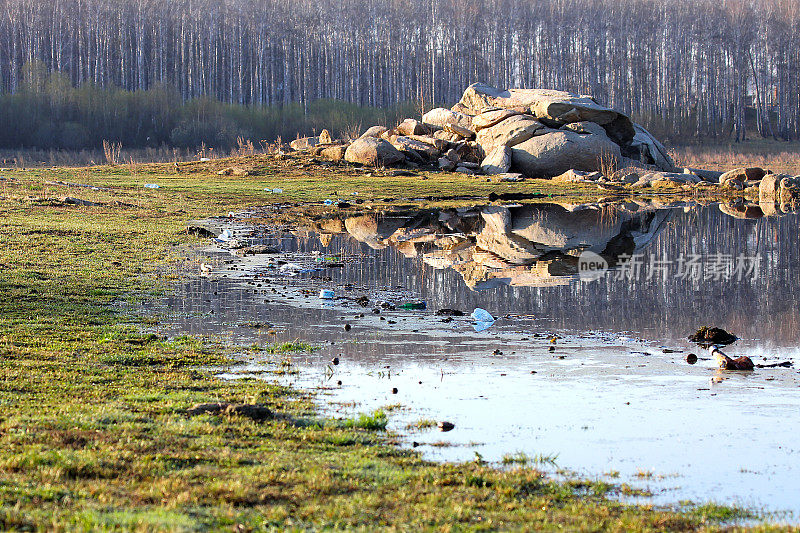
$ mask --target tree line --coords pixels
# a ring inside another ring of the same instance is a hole
[[[546,87],[591,94],[601,102],[629,113],[662,136],[678,139],[697,136],[743,139],[752,133],[790,140],[800,137],[800,4],[795,0],[170,0],[0,0],[0,92],[11,96],[46,84],[54,71],[69,85],[152,94],[171,91],[181,103],[204,98],[256,112],[259,108],[298,105],[304,114],[317,99],[337,100],[373,109],[413,102],[428,108],[435,103],[453,104],[469,84],[479,80],[502,87]]]

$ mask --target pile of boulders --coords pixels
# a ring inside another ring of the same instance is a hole
[[[383,167],[396,166],[437,168],[447,171],[493,176],[501,180],[516,181],[526,178],[544,178],[567,182],[600,184],[608,182],[639,187],[670,188],[678,187],[689,188],[717,184],[733,190],[741,190],[760,185],[770,172],[762,169],[738,169],[725,173],[689,168],[678,169],[665,147],[644,128],[619,111],[601,105],[589,96],[547,89],[498,89],[478,82],[467,88],[460,101],[450,109],[436,108],[425,113],[420,120],[406,119],[392,129],[374,125],[355,140],[334,141],[326,129],[318,136],[294,140],[290,145],[294,150],[308,150],[328,160]],[[775,183],[769,177],[765,189],[772,187],[779,199],[783,191],[794,190],[795,179],[783,176]]]
[[[615,168],[634,167],[646,170],[672,172],[675,166],[665,148],[642,127],[632,122],[626,115],[597,103],[590,97],[560,91],[536,89],[516,89],[502,90],[478,83],[470,86],[453,109],[437,108],[424,113],[422,120],[406,119],[392,129],[379,126],[372,126],[358,138],[350,141],[334,141],[326,129],[320,136],[297,139],[289,145],[296,150],[312,150],[316,155],[332,160],[371,166],[390,166],[433,167],[470,174],[505,175],[509,178],[553,178],[571,170],[586,172],[600,171],[605,175]],[[591,181],[593,175],[581,177]]]

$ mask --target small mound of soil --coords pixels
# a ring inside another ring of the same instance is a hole
[[[735,342],[738,338],[730,333],[720,328],[704,326],[700,328],[692,335],[688,337],[688,340],[701,345],[727,345]]]

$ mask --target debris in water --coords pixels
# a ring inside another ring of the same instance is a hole
[[[351,329],[351,325],[349,324],[345,324],[344,329],[346,331],[350,331]]]
[[[215,240],[218,242],[226,242],[232,239],[233,238],[233,234],[231,230],[226,228],[226,229],[221,232],[216,238]]]
[[[473,319],[479,322],[494,322],[495,320],[493,316],[487,311],[481,308],[475,308],[471,315]]]
[[[470,316],[477,322],[473,325],[475,332],[481,332],[487,329],[493,325],[496,319],[487,311],[481,308],[476,308]]]
[[[693,365],[697,362],[698,359],[696,355],[692,353],[691,353],[687,355],[685,359],[688,364]]]
[[[319,298],[322,299],[333,299],[335,295],[334,291],[330,289],[322,289],[319,294]]]
[[[414,310],[423,310],[427,308],[426,302],[422,301],[418,301],[414,302],[410,302],[404,303],[399,306],[401,309]]]
[[[396,388],[392,388],[392,394],[397,394],[398,392],[398,388],[394,387]]]
[[[445,308],[439,310],[435,312],[435,315],[440,316],[446,316],[450,317],[457,316],[464,316],[465,313],[459,310],[453,309]]]
[[[754,365],[752,361],[749,357],[744,356],[734,359],[721,352],[721,351],[713,345],[709,350],[712,356],[718,364],[720,369],[731,370],[753,371]]]
[[[156,189],[160,188],[160,185],[156,184],[145,184],[144,186],[145,188]]]
[[[688,340],[698,344],[707,346],[712,345],[728,345],[736,341],[739,338],[720,328],[703,326],[697,330],[694,334],[688,337]]]
[[[445,432],[451,431],[455,426],[454,424],[448,421],[440,421],[437,425],[440,431]]]
[[[338,357],[334,357],[331,362],[332,362],[333,365],[339,365],[340,361]]]

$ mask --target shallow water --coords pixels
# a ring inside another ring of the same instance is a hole
[[[285,356],[252,356],[224,377],[254,376],[319,389],[323,407],[337,417],[395,404],[389,423],[425,456],[437,460],[500,460],[508,454],[555,457],[557,466],[591,476],[603,476],[652,490],[657,503],[710,500],[778,511],[800,512],[800,415],[800,374],[793,368],[760,368],[750,373],[717,371],[705,351],[685,340],[699,325],[718,325],[738,335],[741,340],[723,350],[733,357],[749,355],[758,365],[797,360],[798,343],[798,218],[793,215],[745,220],[730,217],[715,206],[665,209],[558,207],[495,206],[457,211],[388,214],[332,227],[295,227],[291,232],[233,224],[244,241],[278,245],[282,254],[236,257],[214,246],[204,251],[216,266],[211,278],[193,277],[181,283],[164,303],[172,332],[219,336],[246,346],[301,338],[321,346],[317,353]],[[579,277],[576,259],[584,249],[596,252],[613,266],[626,254],[635,256],[628,267],[617,266],[593,282]],[[471,317],[436,317],[433,311],[447,307],[469,312],[478,306],[501,318],[485,331],[475,332]],[[421,419],[453,421],[454,431],[410,430],[405,427]],[[402,302],[426,300],[426,311],[380,309],[377,301]],[[338,298],[325,302],[317,297],[321,288],[334,288]],[[695,366],[684,362],[688,352],[701,357]],[[359,295],[370,298],[366,308],[354,301]]]

